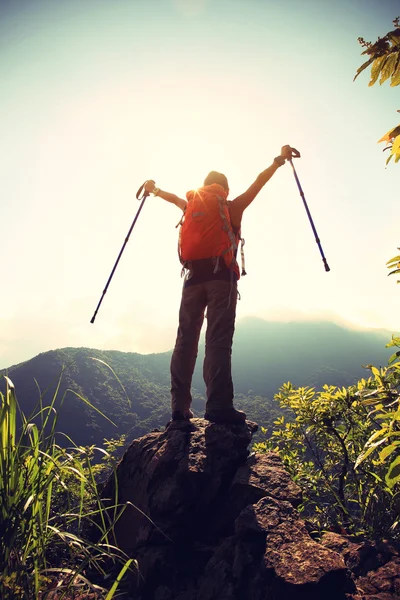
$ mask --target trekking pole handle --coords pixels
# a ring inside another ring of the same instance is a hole
[[[291,150],[292,156],[291,154],[291,159],[294,158],[299,158],[301,157],[300,152],[296,149],[292,147],[291,146]]]
[[[141,201],[142,200],[150,195],[150,192],[144,190],[144,188],[147,182],[151,180],[146,180],[140,187],[137,192],[136,195],[137,200]]]

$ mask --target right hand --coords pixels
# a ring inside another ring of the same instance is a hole
[[[286,160],[292,158],[292,149],[290,145],[284,145],[281,149],[281,156]]]
[[[144,188],[146,192],[152,193],[156,186],[155,185],[155,181],[150,179],[145,182]]]

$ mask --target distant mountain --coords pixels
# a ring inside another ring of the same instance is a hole
[[[141,355],[136,353],[124,353],[116,351],[102,351],[85,348],[66,348],[43,353],[30,360],[3,371],[14,383],[19,404],[26,415],[30,415],[36,409],[41,395],[43,395],[43,405],[50,405],[62,372],[61,382],[57,395],[56,407],[62,406],[57,430],[70,437],[79,445],[98,444],[105,438],[110,438],[119,434],[134,430],[136,437],[159,425],[168,422],[170,411],[169,407],[168,368],[170,354]],[[115,423],[111,423],[86,404],[76,394],[88,399],[90,403]],[[59,444],[68,445],[68,440],[59,439]]]
[[[283,383],[290,380],[294,385],[308,385],[320,388],[324,383],[336,385],[349,385],[367,373],[362,365],[385,365],[393,350],[384,347],[391,339],[391,332],[379,330],[354,330],[328,322],[294,322],[290,323],[270,322],[255,318],[248,318],[240,321],[236,330],[233,351],[233,361],[235,389],[245,394],[250,390],[272,396]]]
[[[59,419],[58,430],[69,436],[79,445],[100,444],[103,440],[128,431],[129,437],[137,437],[166,423],[170,414],[169,369],[171,352],[147,355],[80,348],[66,348],[43,353],[28,361],[0,371],[10,377],[16,388],[18,400],[25,414],[31,414],[38,402],[40,395],[45,392],[43,403],[48,406],[55,391],[62,369],[64,370],[58,395],[57,407],[65,396]],[[249,418],[268,427],[280,412],[272,397],[283,383],[290,380],[295,385],[308,385],[320,388],[325,383],[337,385],[349,385],[366,374],[361,364],[384,365],[391,352],[384,346],[390,339],[389,332],[355,331],[326,322],[299,322],[289,323],[269,322],[253,318],[238,321],[236,330],[232,362],[237,406],[246,410]],[[204,386],[201,373],[205,346],[201,346],[193,381],[193,408],[199,416],[204,410]],[[113,425],[88,406],[68,389],[86,398],[116,424]]]

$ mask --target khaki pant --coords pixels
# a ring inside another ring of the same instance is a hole
[[[207,321],[205,355],[203,370],[207,398],[206,411],[224,409],[233,407],[233,385],[231,371],[231,355],[235,321],[237,294],[237,284],[224,281],[210,281],[190,286],[183,289],[179,317],[179,325],[176,342],[171,361],[171,379],[172,411],[178,410],[183,411],[189,408],[192,400],[191,393],[191,382],[197,356],[199,337],[204,318],[205,309],[207,308]]]

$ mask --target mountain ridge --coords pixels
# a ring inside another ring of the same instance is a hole
[[[47,390],[44,404],[49,404],[57,386],[58,379],[63,371],[57,406],[64,400],[58,428],[80,445],[100,444],[104,438],[114,437],[120,433],[127,433],[129,437],[137,437],[151,430],[165,425],[170,415],[169,364],[172,351],[144,354],[114,350],[101,350],[82,347],[67,347],[41,353],[29,360],[1,370],[0,374],[7,374],[14,383],[21,407],[26,415],[31,414],[40,397],[39,390]],[[361,364],[385,365],[392,351],[384,347],[391,339],[384,333],[350,330],[329,322],[270,322],[253,317],[237,323],[232,359],[235,394],[235,404],[246,411],[249,418],[269,427],[280,412],[272,398],[282,384],[290,380],[295,386],[306,385],[319,388],[324,384],[346,386],[367,375]],[[205,343],[201,342],[193,381],[193,408],[197,416],[204,412],[204,383],[202,377],[202,361]],[[78,398],[77,394],[86,398],[118,426],[111,424]]]

